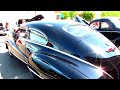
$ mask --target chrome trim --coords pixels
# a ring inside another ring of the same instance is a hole
[[[27,65],[28,69],[37,76],[42,79],[45,79],[36,73]]]
[[[18,57],[14,54],[11,52],[11,53],[21,61],[26,64],[28,63]]]
[[[15,47],[12,43],[9,42],[9,43],[12,47],[18,51],[18,53],[24,57],[25,59],[29,59],[27,58],[20,53],[19,52],[20,51],[16,48]],[[22,60],[18,57],[12,52],[11,51],[12,54],[24,63],[27,64],[27,62],[26,62],[23,60]]]

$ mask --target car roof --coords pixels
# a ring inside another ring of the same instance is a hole
[[[58,25],[61,26],[61,27],[65,25],[74,25],[74,24],[80,24],[79,22],[76,22],[71,20],[52,20],[52,21],[51,20],[46,20],[47,19],[39,20],[39,21],[32,21],[32,22],[28,22],[26,23],[28,26],[29,24],[31,25],[32,23],[34,25],[36,24],[37,25],[43,24],[44,25],[44,24],[52,24],[52,25]],[[82,25],[82,24],[81,25]]]
[[[103,17],[105,18],[100,18],[92,20],[92,21],[101,20],[108,20],[113,21],[111,20],[120,19],[116,17]]]
[[[49,39],[50,40],[55,42],[59,44],[61,44],[65,46],[67,47],[65,48],[72,48],[69,50],[73,50],[75,45],[74,43],[77,43],[80,39],[77,37],[71,34],[70,34],[64,30],[63,31],[64,26],[74,25],[78,24],[84,26],[84,25],[78,22],[73,21],[69,20],[54,20],[50,21],[46,20],[41,20],[39,21],[34,21],[25,23],[26,25],[27,26],[32,28],[36,28],[38,31],[38,28],[41,28],[42,33],[44,33]],[[65,45],[69,44],[69,47]],[[66,42],[63,42],[64,39]]]

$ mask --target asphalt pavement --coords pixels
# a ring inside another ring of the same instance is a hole
[[[9,56],[8,51],[5,47],[5,36],[0,36],[0,79],[33,79],[26,65],[27,64],[25,64],[15,57],[11,57]]]

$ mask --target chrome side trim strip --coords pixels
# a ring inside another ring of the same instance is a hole
[[[18,52],[20,51],[16,48],[15,47],[12,43],[9,42],[9,43],[14,49],[26,59],[29,59],[24,56],[23,56],[24,55]],[[22,60],[18,57],[12,52],[11,51],[12,54],[24,63],[27,64],[27,62],[26,62],[23,60]]]
[[[32,72],[37,76],[42,79],[44,79],[44,78],[40,76],[36,73],[27,65],[28,69]]]

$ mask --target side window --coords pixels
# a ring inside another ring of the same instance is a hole
[[[38,33],[34,31],[31,31],[30,34],[30,40],[31,40],[37,43],[45,44],[45,46],[48,42],[48,41],[43,34]]]
[[[100,23],[96,21],[96,22],[91,23],[90,26],[91,27],[95,29],[99,29]]]
[[[101,29],[106,29],[107,30],[108,29],[109,31],[109,25],[105,22],[101,22]]]
[[[20,29],[20,37],[25,38],[26,38],[26,30],[24,29]]]
[[[19,37],[26,38],[26,30],[25,29],[21,29],[19,28],[16,32],[15,30],[15,35],[14,36],[15,40],[19,38]]]

